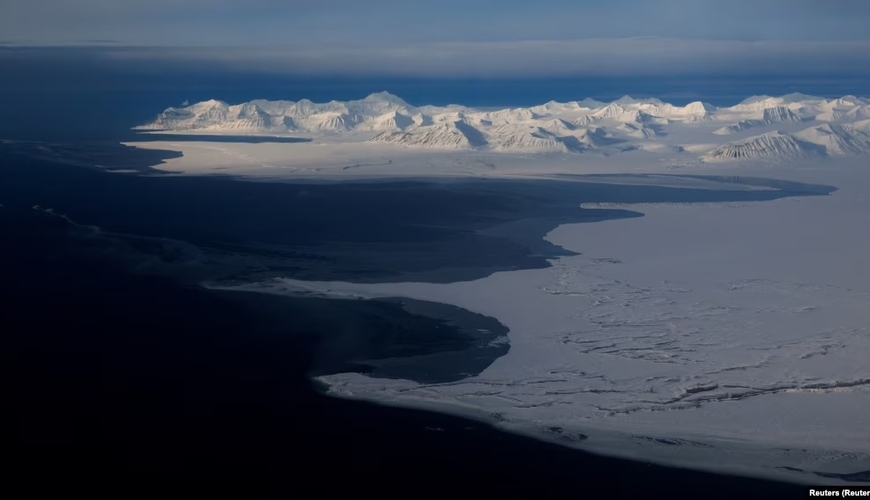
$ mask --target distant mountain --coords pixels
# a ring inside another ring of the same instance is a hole
[[[761,109],[761,119],[750,119],[742,120],[736,124],[717,129],[714,133],[718,135],[725,135],[738,132],[749,129],[757,128],[772,124],[783,123],[799,123],[803,121],[803,118],[787,106],[781,105]]]
[[[853,96],[829,99],[799,94],[751,97],[734,106],[719,108],[700,101],[678,106],[653,98],[635,99],[627,95],[608,104],[590,99],[561,103],[553,101],[533,107],[484,110],[457,105],[441,106],[415,106],[390,93],[380,92],[361,99],[343,102],[281,101],[258,100],[232,105],[214,99],[179,108],[168,108],[152,122],[137,128],[143,130],[189,133],[269,135],[303,134],[319,140],[364,141],[410,147],[455,150],[474,149],[498,152],[544,153],[548,152],[579,153],[598,151],[607,154],[637,150],[681,154],[704,150],[703,161],[721,161],[819,155],[862,154],[870,150],[870,142],[865,125],[870,117],[870,100]],[[756,134],[722,144],[722,135],[738,135],[754,130]]]
[[[791,135],[778,132],[773,132],[749,138],[744,140],[725,144],[707,153],[702,159],[709,161],[748,160],[776,158],[790,158],[823,155],[824,149],[814,144],[802,141]]]
[[[870,152],[870,119],[846,125],[841,125],[828,123],[807,128],[790,134],[777,131],[725,144],[707,153],[703,158],[709,161],[752,159],[855,155]]]
[[[396,131],[383,132],[373,137],[370,141],[375,142],[393,143],[408,146],[414,146],[434,148],[466,149],[485,146],[487,142],[483,134],[465,121],[458,120],[453,122],[435,124],[428,126],[418,127],[415,133]]]
[[[870,119],[850,124],[832,124],[828,123],[806,129],[792,135],[806,142],[825,147],[825,153],[829,155],[845,155],[860,154],[870,150]]]

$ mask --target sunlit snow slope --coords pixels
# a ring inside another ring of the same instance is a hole
[[[457,105],[445,106],[414,106],[386,91],[356,101],[319,103],[308,101],[275,101],[257,100],[235,105],[209,100],[181,108],[169,108],[139,130],[256,135],[306,135],[321,141],[350,141],[384,143],[417,148],[532,153],[591,153],[610,154],[638,150],[678,152],[708,162],[824,156],[860,155],[870,151],[870,99],[849,96],[833,99],[794,94],[779,97],[755,96],[729,107],[717,107],[700,102],[677,106],[655,99],[636,99],[626,96],[611,103],[587,100],[562,103],[552,102],[528,108],[484,110]]]

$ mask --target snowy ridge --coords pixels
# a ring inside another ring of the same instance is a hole
[[[462,120],[449,123],[441,123],[419,128],[418,133],[413,134],[408,132],[398,131],[387,131],[372,137],[371,142],[382,142],[421,147],[455,149],[466,149],[486,145],[486,139],[473,127]]]
[[[700,159],[707,161],[746,160],[801,156],[856,155],[870,151],[865,122],[870,116],[870,100],[853,96],[830,99],[799,94],[751,97],[733,106],[719,108],[700,101],[678,106],[654,98],[638,99],[626,96],[609,103],[589,99],[562,103],[553,101],[533,107],[484,110],[457,105],[441,106],[415,106],[392,94],[381,92],[356,100],[343,102],[281,101],[256,100],[234,106],[214,99],[179,108],[168,108],[152,122],[137,128],[143,130],[200,133],[268,135],[304,134],[322,141],[334,140],[379,143],[418,148],[461,150],[484,150],[509,153],[577,153],[596,152],[610,154],[641,150],[665,154],[694,155],[707,151]],[[672,131],[692,132],[693,141],[677,141]],[[723,144],[725,135],[735,135],[739,137]],[[747,138],[745,132],[755,132]]]
[[[750,159],[781,158],[789,159],[797,157],[857,155],[870,152],[870,119],[847,124],[839,124],[827,123],[803,129],[794,133],[772,132],[725,144],[705,154],[702,158],[707,161],[716,161]]]
[[[778,105],[774,107],[761,109],[761,119],[748,119],[742,120],[736,124],[717,129],[714,133],[718,135],[726,135],[739,132],[744,130],[756,128],[779,123],[799,123],[805,120],[789,107],[782,105]]]
[[[801,122],[802,120],[800,116],[799,116],[789,108],[785,106],[779,106],[771,108],[767,108],[763,110],[762,120],[766,123],[793,122]]]
[[[739,142],[728,143],[717,148],[704,155],[703,159],[707,161],[723,161],[732,160],[803,157],[823,154],[823,150],[814,144],[802,141],[791,135],[777,132],[773,132],[749,138]]]
[[[833,155],[843,155],[858,154],[870,150],[870,119],[860,122],[846,125],[830,124],[825,124],[803,130],[793,135],[799,139],[825,147],[826,154]]]

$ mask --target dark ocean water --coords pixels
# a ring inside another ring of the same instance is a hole
[[[797,498],[803,487],[680,470],[596,456],[500,432],[475,422],[429,413],[326,398],[313,389],[306,378],[313,341],[303,334],[289,335],[280,329],[280,319],[222,295],[182,286],[169,278],[131,274],[127,267],[83,249],[67,235],[65,223],[58,218],[0,210],[0,289],[4,298],[1,321],[4,340],[11,342],[16,390],[6,404],[15,417],[15,445],[6,451],[14,466],[6,471],[35,499],[45,492],[84,492],[96,498],[288,498],[307,492],[356,497],[376,492],[380,496],[496,495],[503,497],[562,497],[604,488],[612,494],[638,494],[666,498],[729,498],[747,491],[770,498]]]

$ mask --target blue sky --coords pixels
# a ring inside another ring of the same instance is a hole
[[[3,0],[0,4],[0,41],[7,44],[53,46],[88,45],[105,60],[152,61],[213,65],[248,71],[265,71],[309,75],[483,76],[664,74],[669,73],[783,74],[796,71],[810,74],[867,73],[870,64],[870,0],[620,0],[578,1],[556,0],[289,0]]]

